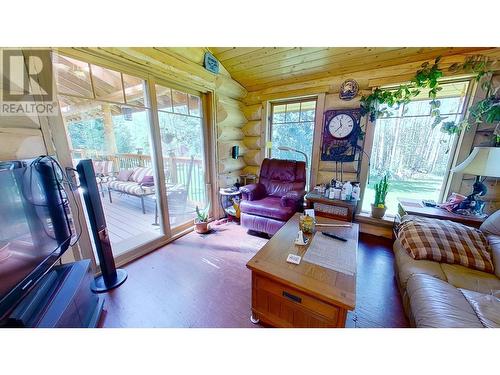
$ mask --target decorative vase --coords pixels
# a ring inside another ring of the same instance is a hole
[[[195,219],[194,223],[196,232],[202,234],[206,233],[209,231],[209,227],[208,222],[204,221],[198,221],[198,219]]]
[[[378,207],[373,204],[371,204],[371,216],[374,218],[383,218],[386,212],[387,208],[386,206],[382,207]]]
[[[299,218],[299,229],[305,234],[310,234],[314,232],[315,225],[314,220],[311,216],[305,215],[301,215]]]

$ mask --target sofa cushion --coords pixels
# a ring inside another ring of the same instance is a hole
[[[498,210],[495,212],[486,219],[481,225],[479,229],[484,233],[489,234],[500,236],[500,210]]]
[[[500,279],[493,274],[479,271],[458,265],[456,265],[441,263],[441,268],[446,277],[447,282],[458,288],[462,288],[483,293],[490,293],[496,290],[500,290]]]
[[[493,294],[486,294],[474,292],[469,290],[461,289],[461,291],[471,306],[478,318],[480,320],[484,327],[491,328],[500,328],[500,291]]]
[[[421,274],[416,274],[409,278],[407,285],[407,292],[414,322],[416,327],[423,328],[484,328],[472,307],[460,290],[445,282],[432,276]]]
[[[500,235],[493,235],[491,234],[486,236],[489,243],[491,249],[492,255],[492,259],[495,271],[495,275],[499,278],[500,278]]]
[[[281,198],[268,196],[268,197],[258,200],[253,201],[249,201],[243,200],[240,204],[240,209],[242,213],[243,213],[267,217],[283,221],[287,221],[295,212],[295,208],[289,207],[283,207],[281,204]]]
[[[395,255],[395,260],[397,272],[397,276],[401,287],[405,291],[408,279],[415,274],[426,274],[440,279],[446,281],[446,276],[442,270],[440,263],[428,260],[414,260],[402,247],[400,241],[396,239],[393,246],[393,250]]]
[[[455,222],[415,216],[407,215],[403,217],[398,233],[398,237],[404,249],[415,259],[424,259],[453,264],[460,264],[467,267],[486,272],[493,273],[494,271],[490,253],[491,251],[489,244],[482,232],[477,229]]]

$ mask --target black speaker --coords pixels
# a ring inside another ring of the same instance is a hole
[[[233,159],[237,159],[239,156],[239,146],[237,145],[233,146],[232,145],[231,152],[231,156]]]
[[[83,189],[83,194],[90,225],[94,240],[102,274],[93,280],[91,287],[93,291],[99,293],[108,291],[121,285],[127,278],[127,274],[125,270],[116,268],[107,229],[105,217],[95,176],[95,173],[91,159],[85,159],[78,162],[77,169],[79,176],[80,184]]]

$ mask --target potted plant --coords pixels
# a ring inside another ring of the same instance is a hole
[[[196,213],[197,217],[194,219],[195,231],[198,233],[203,234],[209,232],[208,217],[209,210],[210,204],[208,204],[202,211],[197,205],[196,208]]]
[[[375,202],[371,206],[371,216],[375,218],[381,218],[385,215],[386,209],[385,201],[389,186],[387,174],[375,185]]]

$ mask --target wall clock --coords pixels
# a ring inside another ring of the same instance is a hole
[[[323,136],[322,142],[321,157],[321,161],[332,161],[351,162],[355,160],[356,152],[358,148],[357,144],[361,130],[360,124],[361,114],[359,109],[343,109],[341,110],[329,110],[324,113]]]
[[[357,96],[359,89],[359,87],[358,82],[352,79],[347,79],[349,80],[344,81],[341,86],[339,92],[339,98],[346,101],[351,100]]]

